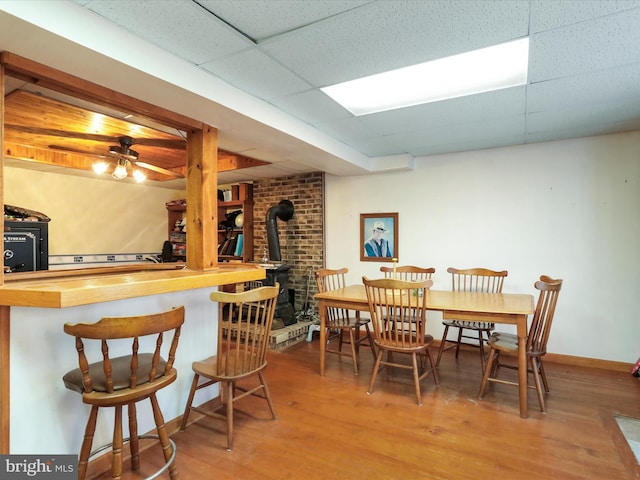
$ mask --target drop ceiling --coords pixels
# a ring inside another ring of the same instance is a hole
[[[76,4],[116,27],[185,61],[213,79],[229,84],[304,126],[339,143],[355,155],[340,155],[338,148],[327,154],[326,170],[335,174],[378,171],[397,165],[400,157],[409,169],[413,159],[434,155],[627,131],[640,130],[640,1],[581,0],[421,1],[387,0],[378,1],[162,0],[135,1],[75,0]],[[319,90],[331,84],[525,37],[530,36],[530,55],[527,85],[363,116],[355,117]],[[316,146],[301,136],[291,149],[296,157],[286,158],[286,141],[270,150],[279,135],[271,135],[268,119],[260,118],[251,130],[220,129],[220,141],[223,148],[272,162],[271,166],[246,169],[224,178],[230,181],[251,179],[277,175],[323,169]],[[354,164],[353,158],[362,159],[357,169],[341,168],[339,163]],[[295,137],[298,128],[291,128],[285,135]]]

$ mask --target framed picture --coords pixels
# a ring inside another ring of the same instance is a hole
[[[398,213],[373,213],[369,214],[360,214],[360,261],[392,262],[393,258],[398,258]]]

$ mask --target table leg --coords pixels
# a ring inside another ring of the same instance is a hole
[[[527,316],[525,315],[518,318],[517,326],[518,344],[518,371],[520,418],[528,418],[528,391],[527,384],[528,378],[526,348],[527,324]]]
[[[319,300],[319,306],[320,328],[319,336],[320,362],[320,375],[323,376],[325,372],[325,361],[326,339],[326,330],[325,326],[326,322],[326,308],[324,300]]]

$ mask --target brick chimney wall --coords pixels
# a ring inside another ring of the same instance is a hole
[[[287,222],[277,219],[278,232],[282,258],[282,262],[293,266],[289,272],[289,289],[295,289],[295,312],[302,311],[307,295],[307,283],[309,282],[308,300],[314,307],[314,312],[317,313],[317,306],[312,296],[317,292],[313,273],[324,266],[324,225],[324,174],[319,172],[254,181],[254,261],[260,262],[264,255],[264,248],[268,249],[265,220],[267,211],[284,199],[290,200],[294,206],[294,216]]]

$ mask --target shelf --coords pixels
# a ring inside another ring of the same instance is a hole
[[[230,186],[234,200],[217,202],[218,224],[226,219],[225,214],[235,210],[242,210],[243,218],[243,227],[235,227],[228,229],[217,229],[218,235],[217,241],[220,246],[228,236],[238,237],[239,233],[243,235],[242,256],[218,254],[218,260],[239,260],[245,263],[253,261],[253,185],[248,183],[242,183]],[[171,202],[166,205],[168,216],[168,240],[174,245],[186,245],[186,233],[175,231],[175,223],[185,217],[187,208],[186,201],[179,200]],[[187,255],[173,254],[171,259],[184,259]],[[184,236],[184,240],[178,237]]]

